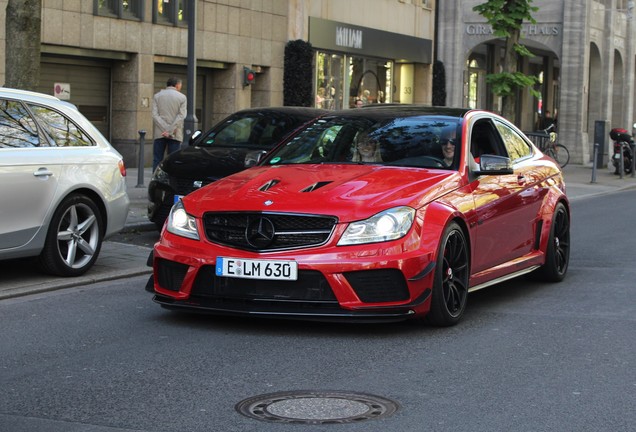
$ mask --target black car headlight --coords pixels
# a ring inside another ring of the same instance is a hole
[[[187,213],[181,199],[171,209],[168,219],[166,229],[173,234],[197,240],[200,238],[197,228],[195,217]]]
[[[169,184],[169,175],[162,168],[160,164],[155,170],[153,173],[152,178],[151,180],[157,182],[168,184]]]

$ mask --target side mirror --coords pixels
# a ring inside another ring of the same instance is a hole
[[[199,139],[202,134],[202,131],[200,130],[196,130],[190,137],[189,141],[189,145],[191,146],[195,144],[195,142]]]
[[[247,168],[257,165],[265,154],[268,152],[264,150],[259,150],[257,151],[251,151],[246,154],[244,162],[244,167]]]
[[[513,174],[513,169],[511,159],[508,157],[493,155],[483,154],[485,155],[481,155],[479,163],[479,168],[476,172],[476,174],[481,175],[500,175]]]

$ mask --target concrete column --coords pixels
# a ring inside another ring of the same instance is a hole
[[[587,128],[587,107],[589,92],[588,74],[589,70],[589,47],[590,43],[587,22],[592,2],[587,2],[582,6],[579,0],[564,0],[563,22],[570,24],[564,29],[563,40],[563,52],[560,60],[561,76],[568,79],[561,79],[561,100],[559,114],[559,134],[564,142],[573,144],[568,145],[572,163],[581,163],[589,161],[594,147],[590,145]]]
[[[152,159],[152,121],[151,108],[154,86],[153,81],[154,69],[152,56],[147,54],[133,55],[130,61],[116,62],[112,69],[112,123],[118,127],[112,129],[111,144],[121,153],[127,167],[136,167],[138,163],[138,154],[139,130],[146,130],[144,154],[144,164],[150,166]]]

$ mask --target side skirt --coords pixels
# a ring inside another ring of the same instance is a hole
[[[531,272],[535,270],[541,266],[536,265],[531,267],[530,267],[511,274],[506,275],[501,277],[469,288],[468,293],[473,292],[493,285],[498,284],[511,279],[518,277]]]

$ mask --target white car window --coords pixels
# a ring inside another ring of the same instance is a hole
[[[0,100],[0,148],[14,148],[37,147],[40,145],[40,139],[36,125],[23,105],[19,101],[4,100]]]
[[[34,105],[30,105],[29,107],[40,124],[54,141],[56,146],[64,147],[90,146],[94,145],[84,132],[75,125],[72,121],[55,111],[45,107]]]

